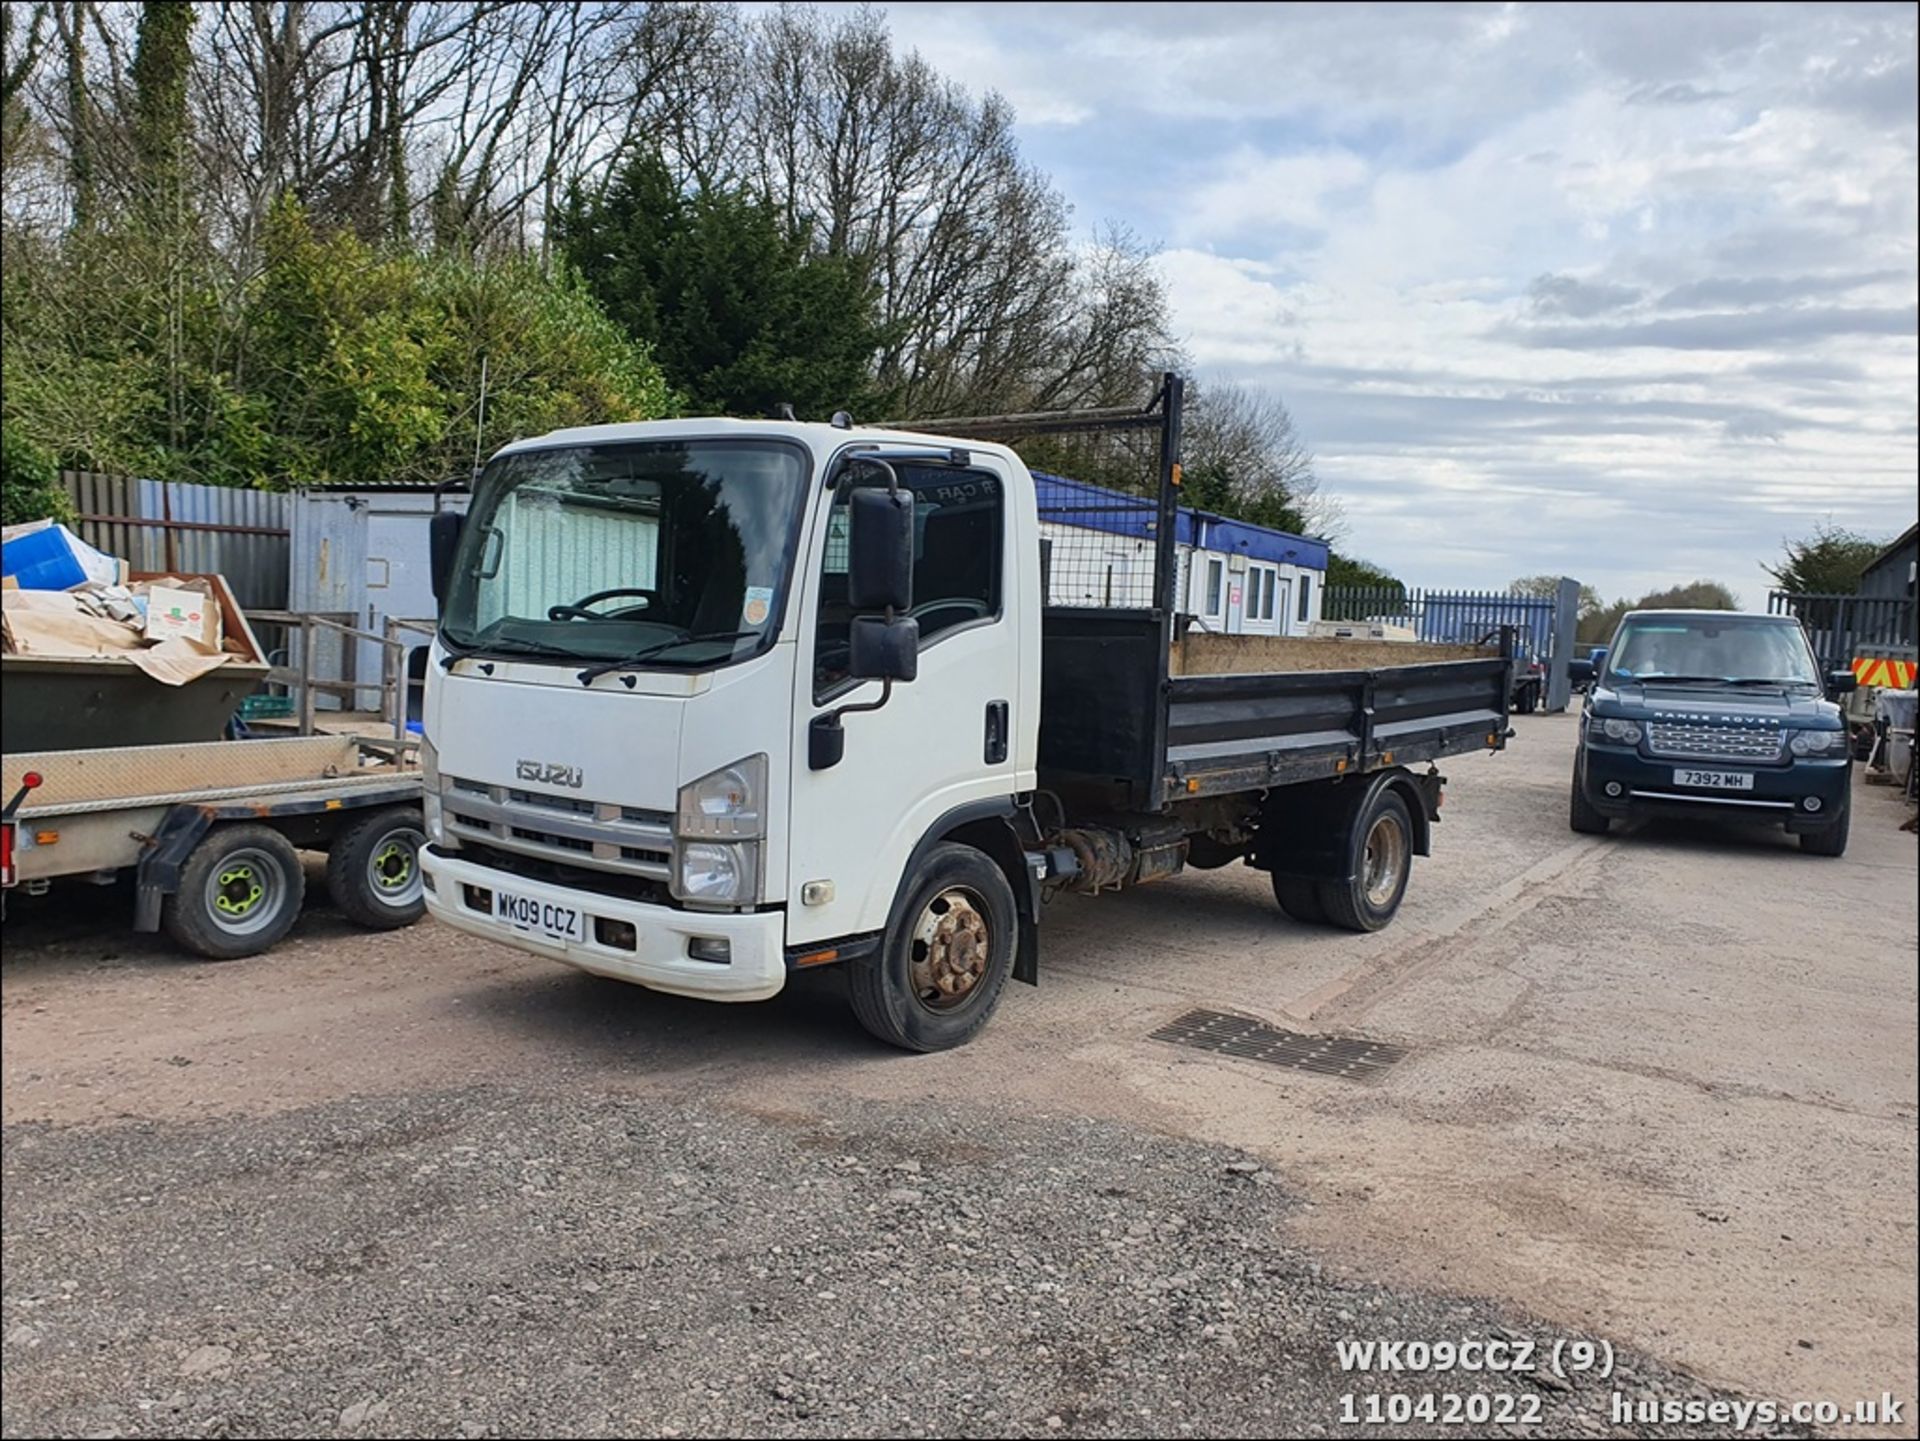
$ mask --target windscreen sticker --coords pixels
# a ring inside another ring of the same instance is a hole
[[[742,626],[756,628],[766,623],[771,613],[771,606],[774,593],[772,587],[747,587],[741,617]]]

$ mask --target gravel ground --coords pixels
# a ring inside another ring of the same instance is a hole
[[[1705,1398],[1718,1395],[1663,1367],[1622,1355],[1617,1381],[1504,1383],[1493,1375],[1344,1379],[1333,1360],[1336,1340],[1556,1334],[1480,1303],[1356,1284],[1280,1240],[1281,1224],[1304,1203],[1247,1154],[1105,1121],[1011,1113],[934,1098],[884,1105],[834,1101],[778,1112],[594,1092],[535,1093],[506,1085],[337,1101],[262,1117],[7,1129],[5,1149],[5,1435],[1127,1435],[1478,1434],[1478,1427],[1340,1425],[1342,1392],[1518,1391],[1543,1406],[1534,1434],[1697,1434],[1607,1424],[1609,1394]]]

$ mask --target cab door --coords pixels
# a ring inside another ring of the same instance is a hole
[[[900,483],[915,494],[913,615],[920,627],[917,677],[894,685],[883,707],[844,715],[844,754],[831,768],[811,770],[808,733],[814,716],[881,700],[882,684],[847,679],[847,485],[839,484],[813,525],[796,681],[788,894],[788,942],[798,945],[882,930],[912,849],[941,818],[966,805],[1003,800],[1015,793],[1018,763],[1033,765],[1015,736],[1021,671],[1018,589],[1026,575],[1016,562],[1009,491],[1014,479],[995,459],[977,454],[966,468],[892,460]]]

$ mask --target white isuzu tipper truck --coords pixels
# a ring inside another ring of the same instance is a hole
[[[785,421],[685,420],[567,430],[505,447],[476,478],[467,512],[433,517],[433,569],[442,615],[425,701],[425,879],[430,913],[447,924],[591,971],[682,995],[749,1002],[775,996],[795,970],[842,965],[858,1019],[885,1041],[923,1052],[960,1045],[986,1023],[1008,979],[1036,979],[1041,901],[1055,890],[1098,892],[1240,860],[1271,873],[1278,903],[1296,919],[1372,931],[1392,918],[1439,811],[1438,757],[1505,744],[1508,656],[1452,647],[1184,635],[1176,620],[1180,377],[1168,375],[1147,408],[1000,418],[940,434]],[[1128,604],[1048,605],[1048,565],[1032,475],[1013,449],[975,436],[1144,430],[1158,472],[1131,504],[1154,567]]]

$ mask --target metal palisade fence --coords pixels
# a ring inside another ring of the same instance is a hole
[[[1505,592],[1447,591],[1398,586],[1377,587],[1328,587],[1323,598],[1322,616],[1325,621],[1393,627],[1422,642],[1473,643],[1505,626],[1512,627],[1534,656],[1543,658],[1553,650],[1556,599]]]
[[[175,482],[164,482],[90,472],[62,472],[62,480],[78,518],[76,528],[82,539],[101,550],[126,559],[135,573],[220,573],[244,609],[283,609],[287,605],[289,576],[289,498],[282,493]]]
[[[1914,600],[1904,596],[1873,596],[1772,591],[1768,597],[1768,611],[1774,614],[1792,614],[1802,621],[1824,672],[1851,669],[1856,657],[1885,650],[1902,651],[1911,659],[1916,645]]]

